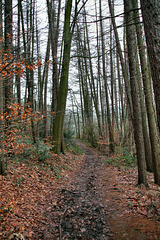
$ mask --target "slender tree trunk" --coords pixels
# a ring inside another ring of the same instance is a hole
[[[30,5],[30,36],[27,37],[29,37],[31,42],[31,46],[28,46],[29,49],[28,54],[29,54],[29,58],[30,66],[33,64],[34,60],[34,40],[35,42],[34,35],[34,25],[35,15],[34,17],[35,11],[35,2],[31,2],[33,1],[31,0]],[[31,109],[32,109],[31,122],[32,134],[33,142],[36,143],[36,133],[34,121],[34,116],[33,118],[34,112],[34,72],[31,68],[30,73],[30,82],[28,90],[29,92],[29,97],[28,97]]]
[[[107,86],[107,82],[106,67],[105,54],[104,56],[105,48],[104,41],[103,34],[104,36],[103,30],[103,26],[102,21],[101,19],[100,23],[101,33],[102,50],[102,62],[103,72],[103,76],[105,91],[106,100],[107,110],[107,121],[109,132],[109,148],[111,153],[115,151],[115,145],[113,132],[111,120],[110,108],[109,103],[109,99]],[[100,18],[102,19],[101,9],[101,1],[99,1],[100,7]]]
[[[0,73],[0,115],[2,114],[3,110],[3,96],[4,98],[3,93],[3,79]],[[0,120],[0,148],[3,152],[3,143],[4,137],[3,122],[4,121]],[[2,11],[2,0],[0,0],[0,39],[3,39],[3,28]],[[4,175],[5,173],[5,166],[3,153],[1,153],[0,156],[0,174]],[[0,41],[0,53],[3,49],[3,43],[4,42]],[[2,63],[2,55],[0,55],[0,60]]]
[[[114,79],[115,81],[114,76],[113,70],[114,71],[113,56],[113,46],[112,31],[112,24],[110,27],[110,67],[111,79],[110,77],[111,81],[111,101],[112,117],[112,127],[114,132],[114,123],[115,117],[114,110],[115,112],[114,107]]]
[[[135,46],[135,33],[133,24],[133,16],[131,11],[132,9],[132,4],[131,0],[124,0],[124,9],[125,15],[126,31],[127,43],[128,53],[129,67],[130,77],[131,93],[133,105],[133,119],[134,135],[137,153],[138,165],[138,184],[142,184],[142,183],[146,186],[148,186],[146,175],[145,153],[144,147],[144,143],[142,125],[142,116],[140,103],[140,99],[138,90],[137,75],[136,65]]]
[[[26,64],[26,87],[25,92],[24,105],[26,104],[27,100],[27,92],[29,84],[29,68],[28,70],[27,65],[29,65],[27,49],[26,38],[26,33],[24,25],[24,17],[23,12],[22,3],[23,2],[19,1],[20,8],[21,18],[21,23],[22,31],[23,41],[24,53],[24,57]],[[28,17],[27,19],[27,25],[28,23]],[[26,8],[28,9],[28,7]],[[26,11],[28,12],[28,10]]]
[[[147,49],[149,57],[150,62],[153,85],[155,97],[156,106],[157,114],[157,119],[159,131],[160,133],[160,49],[160,20],[160,1],[158,0],[141,0],[141,6],[144,25],[145,35],[146,35]],[[157,178],[156,182],[160,185],[160,174]]]
[[[131,119],[133,114],[132,107],[132,103],[130,91],[130,87],[128,79],[128,72],[126,68],[124,59],[122,53],[121,45],[120,44],[119,37],[117,29],[115,20],[114,15],[114,11],[112,5],[111,0],[108,0],[109,8],[112,22],[115,36],[116,44],[119,57],[122,69],[122,72],[125,84],[125,88],[128,101],[129,109],[131,115]]]
[[[142,88],[142,82],[141,75],[139,67],[139,61],[137,53],[137,42],[136,45],[136,50],[135,48],[136,59],[137,65],[136,63],[137,73],[137,77],[139,90],[140,100],[142,116],[142,124],[144,140],[145,156],[146,161],[147,171],[151,172],[153,171],[152,164],[152,158],[151,147],[149,135],[147,121],[146,108],[144,100],[144,94]],[[135,40],[136,42],[136,39]]]
[[[5,0],[5,17],[4,21],[5,25],[5,42],[4,49],[6,54],[7,54],[9,60],[10,58],[10,56],[9,56],[11,53],[11,59],[13,58],[12,51],[12,36],[13,38],[12,31],[12,0]],[[4,105],[4,110],[7,114],[9,117],[11,113],[10,103],[11,104],[13,100],[13,79],[11,75],[11,74],[8,73],[5,79],[4,86],[4,96],[5,100]],[[9,121],[7,119],[7,121],[9,125]],[[10,59],[9,61],[11,61]]]
[[[90,43],[88,33],[88,28],[87,24],[83,23],[85,24],[85,30],[86,38],[84,39],[84,43],[86,50],[86,52],[84,48],[83,47],[83,54],[88,53],[89,69],[88,71],[88,69],[87,62],[85,58],[86,74],[87,75],[89,82],[89,84],[91,92],[91,96],[93,101],[96,114],[97,120],[98,125],[99,135],[102,136],[102,133],[100,119],[99,104],[98,99],[98,95],[96,91],[94,75],[93,70],[92,62],[91,58]],[[86,16],[85,14],[84,20],[86,23]],[[95,141],[92,143],[95,144]],[[85,8],[84,11],[85,13]]]
[[[141,65],[142,77],[144,89],[146,105],[148,118],[148,122],[150,139],[151,143],[152,153],[153,166],[155,183],[160,184],[160,147],[158,137],[157,127],[156,124],[154,112],[153,101],[152,95],[151,84],[149,74],[149,70],[147,64],[146,58],[145,47],[142,36],[142,28],[140,24],[140,20],[138,10],[134,12],[134,17],[136,25],[137,38],[139,51]],[[137,0],[132,0],[134,9],[135,8],[137,8]]]
[[[96,29],[97,37],[96,35],[97,41],[97,48],[98,62],[97,60],[98,67],[97,78],[98,84],[97,89],[99,89],[99,94],[97,93],[97,97],[98,99],[98,94],[99,96],[100,100],[100,104],[101,120],[101,127],[103,135],[102,133],[103,136],[104,134],[104,109],[103,102],[104,98],[102,88],[101,78],[100,65],[100,47],[99,32],[98,22],[97,19],[98,21],[97,11],[97,7],[96,0],[95,0],[95,4],[96,20]],[[96,91],[98,92],[98,90]]]
[[[124,110],[124,102],[123,98],[124,98],[123,94],[123,90],[122,88],[123,84],[120,82],[122,81],[121,78],[120,73],[119,58],[118,53],[116,53],[117,57],[117,66],[118,82],[118,90],[120,99],[119,102],[119,107],[120,121],[120,125],[122,133],[121,136],[123,133],[123,129],[125,129],[125,125]]]
[[[45,77],[44,92],[44,137],[46,142],[47,140],[48,135],[47,130],[47,93],[48,79],[48,69],[49,71],[48,67],[49,68],[47,64],[47,68],[45,72]]]
[[[54,9],[54,4],[49,3],[49,0],[46,0],[47,2],[48,17],[49,23],[49,31],[51,42],[52,56],[53,66],[52,64],[53,69],[52,76],[52,97],[51,112],[56,111],[57,104],[58,92],[59,85],[58,80],[57,62],[57,46],[56,44],[58,40],[58,33],[59,29],[56,29],[57,32],[56,33],[57,35],[55,36],[55,25],[54,27],[55,18],[53,13]],[[59,27],[58,21],[57,24]]]
[[[17,53],[18,59],[19,61],[20,51],[20,0],[18,0],[18,27],[17,40],[18,38],[17,43]],[[17,101],[20,106],[21,104],[21,85],[20,78],[20,74],[17,74],[16,77],[17,93]],[[21,114],[20,110],[19,112],[19,116]]]

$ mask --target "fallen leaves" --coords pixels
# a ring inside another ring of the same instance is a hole
[[[1,198],[0,205],[0,233],[1,231],[0,239],[8,239],[9,234],[16,232],[20,232],[24,235],[26,239],[39,239],[39,233],[44,231],[42,229],[43,227],[51,224],[51,220],[48,214],[52,210],[52,205],[57,197],[58,191],[60,184],[65,184],[66,180],[56,178],[54,171],[50,170],[50,166],[48,161],[48,165],[44,168],[40,166],[36,162],[31,164],[11,162],[8,168],[7,176],[0,176],[0,194]],[[70,156],[66,157],[66,155],[64,160],[62,156],[60,160],[59,160],[63,170],[63,176],[68,175],[72,172],[69,170],[64,170],[63,167],[68,160],[68,167],[70,164]],[[72,167],[77,164],[76,160]],[[48,239],[52,239],[49,236]]]
[[[148,174],[148,181],[151,188],[147,189],[143,186],[136,186],[137,182],[137,169],[128,168],[124,168],[120,170],[118,167],[111,166],[107,166],[104,170],[102,177],[102,187],[105,192],[103,198],[108,208],[110,216],[110,225],[112,230],[115,234],[114,238],[115,240],[124,239],[150,239],[157,239],[160,235],[160,223],[159,225],[160,217],[160,187],[154,184],[153,174]]]
[[[21,232],[27,240],[58,239],[59,225],[61,220],[61,226],[67,224],[63,219],[69,219],[76,230],[78,228],[77,218],[81,223],[80,231],[82,240],[87,232],[86,221],[89,226],[94,222],[96,216],[101,214],[93,215],[91,206],[82,199],[80,207],[73,201],[72,207],[65,202],[67,199],[76,201],[79,197],[75,192],[70,190],[67,194],[62,190],[60,195],[60,189],[65,189],[65,185],[73,186],[75,182],[75,170],[78,172],[83,157],[74,155],[74,161],[71,154],[57,158],[55,155],[52,160],[52,171],[50,161],[46,160],[46,164],[44,168],[36,162],[29,163],[21,162],[13,162],[9,164],[7,176],[0,176],[0,194],[1,198],[0,205],[0,239],[7,239],[10,234],[14,232]],[[93,190],[101,196],[101,200],[106,207],[110,225],[115,234],[115,239],[158,239],[160,232],[159,218],[160,214],[160,188],[154,184],[153,178],[152,174],[148,174],[148,180],[150,189],[136,187],[137,176],[136,169],[120,169],[113,166],[104,165],[99,174],[99,179],[96,179],[97,188],[92,189],[93,177],[88,178],[89,182],[88,191]],[[60,171],[61,179],[55,176],[54,168],[54,164],[63,164]],[[83,215],[79,219],[77,217],[77,212]],[[82,207],[85,211],[86,215],[84,217],[82,211]],[[88,217],[87,210],[90,214],[90,218]],[[70,239],[67,235],[66,238]]]

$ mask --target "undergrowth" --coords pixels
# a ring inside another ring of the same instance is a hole
[[[84,146],[91,147],[92,147],[92,144],[88,141],[85,139],[78,139],[78,141],[84,144],[86,145]]]
[[[25,166],[30,169],[38,168],[41,172],[41,170],[51,175],[55,175],[53,176],[60,179],[62,178],[62,174],[61,173],[63,169],[66,170],[72,170],[68,165],[67,159],[66,161],[64,161],[63,156],[59,156],[51,151],[52,146],[53,145],[44,143],[42,140],[37,142],[36,144],[33,144],[31,140],[27,139],[24,143],[25,144],[25,148],[18,154],[14,155],[13,154],[11,159],[8,159],[8,165],[10,161],[14,164],[14,166],[24,165]],[[74,145],[74,151],[78,154],[81,150],[72,143],[72,148]],[[19,178],[15,180],[16,185],[18,185],[21,183],[22,179]]]
[[[34,145],[32,139],[28,137],[22,136],[21,138],[21,142],[23,146],[20,150],[16,151],[12,151],[12,155],[11,153],[10,156],[6,157],[5,164],[6,170],[15,169],[19,166],[24,166],[25,168],[32,169],[39,169],[39,171],[43,171],[50,175],[55,177],[56,178],[62,178],[62,174],[63,170],[72,170],[71,165],[71,163],[67,156],[67,151],[69,154],[76,155],[81,155],[83,154],[83,150],[79,147],[75,140],[76,139],[66,139],[65,137],[65,149],[66,155],[60,155],[54,154],[52,150],[52,145],[49,143],[45,143],[43,140],[37,139],[36,145],[35,143]],[[15,179],[15,185],[19,186],[23,182],[22,178],[19,177]],[[72,157],[72,161],[76,158]],[[11,165],[11,168],[9,168],[9,165]]]
[[[110,157],[103,161],[107,164],[110,164],[114,166],[119,168],[122,167],[127,168],[132,167],[132,168],[136,167],[137,163],[137,158],[136,156],[132,156],[127,149],[128,148],[117,147],[116,150],[116,152]]]
[[[66,138],[65,141],[65,150],[70,152],[76,155],[82,155],[83,154],[83,150],[79,147],[75,140],[76,139],[70,139]]]

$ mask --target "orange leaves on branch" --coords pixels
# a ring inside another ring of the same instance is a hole
[[[0,121],[4,121],[1,123],[5,124],[5,134],[3,140],[3,144],[5,148],[3,149],[3,153],[12,152],[16,155],[21,153],[25,150],[26,146],[25,139],[29,138],[30,135],[31,137],[31,122],[37,123],[43,119],[43,115],[38,111],[34,112],[30,106],[30,103],[27,103],[24,107],[21,105],[13,103],[9,103],[7,107],[11,110],[9,116],[7,112],[3,113],[3,111],[0,115]],[[5,123],[10,121],[10,125],[8,127]]]
[[[11,34],[7,33],[7,38],[10,39],[12,38]]]
[[[53,112],[49,111],[50,114],[54,114],[56,112]]]
[[[7,71],[2,71],[2,77],[4,77],[4,79],[7,75]]]
[[[42,60],[38,60],[38,61],[36,65],[36,66],[40,67],[42,64]]]
[[[26,68],[30,70],[34,70],[35,68],[36,67],[32,64],[30,65],[26,65]]]
[[[10,50],[8,50],[8,53],[4,53],[4,55],[2,51],[0,53],[2,56],[2,61],[0,61],[0,71],[2,74],[2,78],[6,78],[7,77],[9,78],[19,74],[22,78],[22,76],[24,72],[24,68],[23,64],[24,62],[19,60],[17,61],[13,61],[15,60],[15,56],[12,54]]]

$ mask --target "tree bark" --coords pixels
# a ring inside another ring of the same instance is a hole
[[[117,49],[121,65],[122,69],[122,72],[125,84],[125,88],[128,101],[129,109],[131,117],[131,118],[133,117],[132,102],[130,91],[130,87],[128,79],[128,72],[126,68],[124,59],[122,53],[122,49],[121,47],[118,33],[115,20],[114,15],[114,11],[112,5],[111,0],[108,0],[108,2],[111,18],[113,26],[115,37]]]
[[[12,36],[13,38],[12,31],[12,0],[5,0],[5,16],[4,21],[5,27],[5,31],[4,36],[5,34],[5,39],[4,50],[7,55],[8,59],[10,59],[9,57],[10,54],[12,54]],[[4,81],[4,96],[5,100],[4,105],[4,111],[9,115],[11,114],[11,110],[10,105],[12,103],[13,97],[13,79],[11,75],[12,74],[7,73],[7,75]],[[9,125],[9,121],[7,119],[7,121]],[[13,58],[13,55],[10,57]],[[10,61],[12,60],[8,60]]]
[[[159,36],[160,28],[160,21],[158,17],[160,14],[160,1],[141,1],[141,2],[142,7],[142,11],[147,43],[147,47],[151,68],[152,77],[156,103],[157,115],[158,126],[160,130],[160,49],[160,34]],[[150,138],[152,150],[153,167],[155,183],[160,184],[160,149],[156,124],[154,114],[153,102],[152,98],[151,87],[149,76],[149,72],[146,60],[145,50],[142,35],[142,30],[140,24],[138,24],[139,20],[139,14],[135,10],[136,27],[140,58],[141,64],[142,76],[144,88],[146,105],[148,117],[148,121]],[[136,2],[132,0],[135,6],[137,6]]]
[[[0,53],[3,49],[3,40],[2,42],[3,36],[3,28],[2,11],[2,0],[0,0],[0,40],[1,38],[0,45]],[[0,115],[2,114],[3,110],[3,96],[4,98],[3,89],[3,79],[0,73],[0,80],[1,78],[0,83]],[[0,120],[0,148],[3,152],[3,143],[4,137],[3,137],[4,135],[3,122],[4,121]],[[5,166],[3,153],[1,153],[0,156],[0,174],[4,175],[5,173]],[[2,55],[0,55],[0,59],[2,63]]]
[[[70,54],[71,48],[72,34],[70,28],[70,24],[72,5],[72,0],[67,0],[66,4],[65,13],[64,33],[64,46],[63,55],[62,68],[60,82],[58,97],[57,102],[57,106],[55,120],[53,131],[53,149],[56,154],[60,153],[62,149],[61,150],[63,135],[63,128],[65,111],[68,88],[68,78],[69,72]]]
[[[160,133],[160,16],[160,1],[158,0],[141,0],[141,6],[145,33],[147,45],[147,49],[150,63],[151,67],[151,71],[153,83],[154,92],[155,96],[156,107],[157,115],[157,119],[159,131]],[[160,182],[160,178],[159,180],[157,179],[156,181]]]
[[[17,57],[17,61],[19,61],[20,53],[20,0],[18,0],[18,26],[17,41],[17,53],[16,51]],[[17,94],[17,101],[20,107],[21,103],[21,85],[20,78],[20,74],[17,73],[16,78]],[[19,114],[20,116],[21,112],[19,109]]]
[[[133,119],[134,135],[136,147],[138,164],[138,184],[142,184],[143,183],[147,188],[148,186],[146,175],[145,153],[144,147],[144,143],[142,125],[142,116],[140,103],[140,99],[138,90],[137,73],[136,66],[135,45],[135,33],[133,23],[133,16],[131,11],[132,9],[132,4],[131,0],[124,0],[125,24],[126,22],[126,36],[127,40],[128,56],[129,66],[130,78],[131,92],[133,107]]]
[[[106,99],[107,113],[107,121],[109,133],[109,149],[112,154],[115,150],[115,145],[113,132],[111,118],[109,102],[108,90],[107,86],[107,82],[106,67],[105,54],[104,56],[105,48],[104,41],[103,24],[101,19],[100,23],[101,35],[102,52],[102,61],[103,73],[103,77],[105,92]],[[102,20],[101,12],[102,8],[101,10],[101,0],[99,0],[100,10],[100,17]]]

